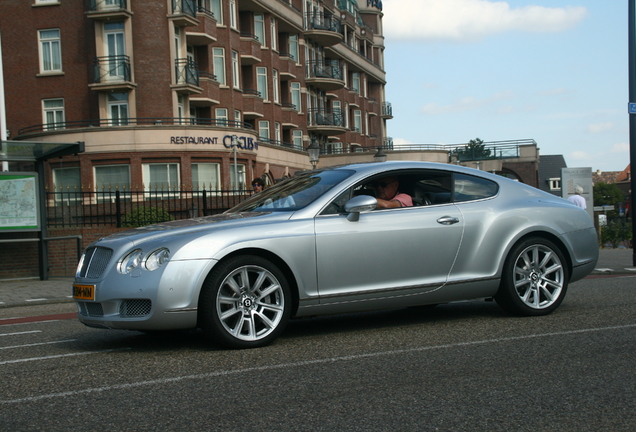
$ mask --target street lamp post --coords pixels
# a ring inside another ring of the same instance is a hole
[[[312,169],[315,170],[320,156],[320,148],[316,141],[312,140],[311,144],[308,146],[307,150],[309,157],[310,162],[312,165]]]
[[[629,0],[628,9],[628,41],[629,75],[629,104],[636,103],[636,5],[636,0]],[[630,203],[630,214],[632,221],[632,233],[636,233],[636,217],[634,217],[634,207],[636,204],[636,179],[634,178],[633,171],[636,164],[636,114],[629,113],[630,159],[630,176],[631,180]],[[636,266],[636,249],[633,248],[633,265]]]

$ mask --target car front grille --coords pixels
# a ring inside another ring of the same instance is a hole
[[[81,278],[86,278],[93,279],[101,277],[105,270],[113,254],[113,250],[108,248],[98,247],[88,247],[84,253],[82,264],[82,266],[79,270],[78,276]]]
[[[85,316],[97,317],[101,317],[104,315],[102,305],[101,303],[85,302],[77,302],[79,310],[80,315]]]
[[[119,312],[120,316],[125,317],[133,317],[144,316],[150,314],[152,306],[151,300],[147,299],[130,299],[128,300],[123,300],[120,304],[119,308]]]

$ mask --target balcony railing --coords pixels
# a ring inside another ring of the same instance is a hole
[[[390,102],[383,102],[381,108],[381,115],[387,117],[393,117],[392,110],[392,106]]]
[[[175,62],[177,84],[187,84],[197,86],[199,86],[199,68],[197,63],[189,59],[177,59]]]
[[[253,130],[252,125],[248,123],[229,120],[220,120],[208,118],[189,118],[154,117],[150,118],[129,118],[113,120],[114,119],[93,119],[42,124],[30,126],[19,130],[18,136],[26,134],[35,133],[60,129],[83,128],[95,128],[112,126],[115,121],[122,125],[130,127],[141,126],[156,126],[189,125],[219,127],[220,126],[229,126],[251,130]]]
[[[343,80],[343,70],[342,66],[338,60],[332,60],[328,61],[309,61],[307,64],[306,74],[307,72],[307,78],[322,78],[339,80]]]
[[[309,120],[309,124],[312,126],[329,126],[340,127],[344,128],[345,126],[344,116],[341,110],[337,109],[333,110],[325,109],[313,109],[308,112]]]
[[[196,0],[172,0],[172,6],[173,14],[177,15],[180,14],[188,15],[196,19],[197,8],[197,4]]]
[[[306,19],[306,28],[308,29],[329,31],[331,32],[340,33],[341,29],[341,23],[333,14],[325,12],[326,13],[316,13],[310,12],[305,15]]]
[[[93,65],[93,82],[96,83],[123,82],[131,81],[131,71],[130,58],[125,55],[120,55],[118,56],[106,56],[94,58]]]

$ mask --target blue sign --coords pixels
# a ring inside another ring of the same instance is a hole
[[[636,103],[629,103],[629,114],[636,114]]]

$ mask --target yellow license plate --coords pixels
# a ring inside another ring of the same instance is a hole
[[[88,300],[95,300],[95,285],[85,285],[73,284],[73,296],[75,299]]]

